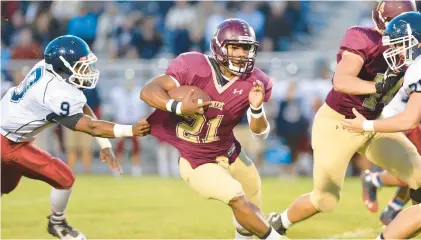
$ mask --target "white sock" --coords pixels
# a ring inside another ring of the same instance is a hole
[[[53,188],[50,195],[51,203],[51,210],[53,215],[52,217],[56,220],[60,220],[64,219],[64,213],[66,209],[72,190],[73,189],[57,189]]]
[[[375,174],[371,174],[371,180],[374,185],[379,188],[380,187],[383,185],[379,182],[378,178],[380,177],[380,173],[373,173]]]
[[[271,231],[269,235],[266,239],[273,240],[271,239],[275,240],[278,240],[282,238],[282,237],[276,230],[271,227]]]
[[[291,223],[288,217],[288,213],[287,215],[288,209],[286,209],[281,215],[281,219],[283,227],[286,229],[287,229],[293,225],[293,223]]]
[[[248,234],[247,236],[240,234],[236,229],[235,234],[235,239],[238,240],[253,239],[253,236],[249,236]]]
[[[374,240],[384,240],[384,238],[382,238],[382,234],[381,234]]]

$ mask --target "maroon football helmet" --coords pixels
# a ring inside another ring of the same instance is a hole
[[[244,76],[248,77],[254,69],[255,60],[259,44],[256,40],[254,29],[246,22],[240,19],[227,19],[218,26],[213,38],[210,43],[210,47],[216,61],[221,65],[233,73],[242,77]],[[249,45],[247,49],[248,51],[248,56],[240,57],[229,56],[227,46],[232,44],[233,45]],[[240,65],[241,66],[234,66],[233,62]]]
[[[401,13],[413,11],[417,11],[415,0],[402,0],[404,1],[391,0],[383,1],[385,0],[380,0],[376,6],[372,11],[372,17],[378,29],[383,31],[386,27],[387,23],[389,22],[395,17],[401,14]]]

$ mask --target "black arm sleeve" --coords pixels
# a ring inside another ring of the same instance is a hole
[[[52,113],[47,116],[47,120],[51,122],[56,122],[74,131],[77,123],[84,115],[83,113],[78,113],[71,116],[60,116],[56,114]]]

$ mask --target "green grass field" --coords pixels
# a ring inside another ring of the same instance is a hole
[[[118,179],[107,176],[78,176],[67,212],[67,218],[72,225],[83,232],[89,239],[125,238],[233,238],[233,232],[232,219],[230,209],[220,202],[202,199],[180,180],[157,178],[158,177],[133,178],[126,176]],[[378,214],[369,213],[364,207],[361,198],[361,188],[359,180],[355,178],[346,181],[341,201],[335,212],[318,216],[303,223],[295,225],[288,233],[288,238],[375,238],[381,230],[381,226],[378,220]],[[23,179],[19,187],[10,195],[4,196],[2,200],[2,226],[1,239],[20,238],[50,238],[46,231],[47,217],[49,213],[49,186],[41,182]],[[263,183],[263,200],[265,213],[284,210],[297,196],[311,190],[312,184],[311,179],[301,179],[281,180],[273,178],[264,178]],[[393,194],[394,189],[384,189],[380,192],[381,210]]]

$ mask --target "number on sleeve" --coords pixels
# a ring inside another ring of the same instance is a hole
[[[61,105],[61,107],[60,107],[62,111],[60,112],[60,116],[68,116],[70,112],[70,105],[69,103],[65,101],[66,102],[62,102]]]

